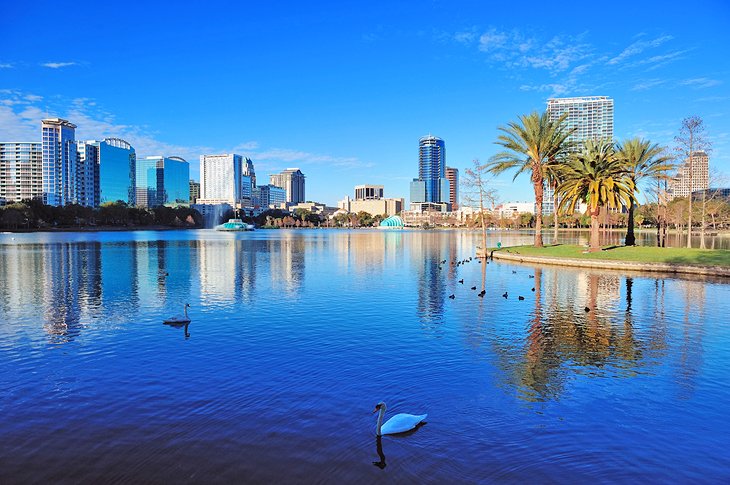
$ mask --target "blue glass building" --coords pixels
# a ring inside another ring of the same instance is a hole
[[[100,203],[123,201],[130,205],[136,205],[136,154],[134,149],[127,141],[117,138],[107,138],[102,141],[86,142],[98,146],[99,170]]]
[[[163,205],[189,204],[189,163],[180,157],[172,157],[152,156],[136,160],[136,201],[138,206],[145,207],[153,207]]]
[[[445,177],[445,144],[443,140],[432,135],[428,135],[419,139],[419,176],[411,182],[411,203],[417,202],[440,203],[449,203],[450,196],[449,185],[448,181]]]
[[[42,190],[44,203],[55,206],[62,206],[76,202],[77,188],[77,148],[75,138],[75,125],[66,120],[57,118],[42,119]]]

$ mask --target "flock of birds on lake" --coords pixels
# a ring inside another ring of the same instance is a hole
[[[469,257],[469,258],[461,260],[456,260],[450,263],[453,268],[457,267],[468,263],[473,261],[473,257]],[[441,260],[438,264],[438,269],[442,270],[445,264],[447,264],[447,260]],[[484,297],[487,291],[483,289],[476,295],[479,297]],[[508,292],[504,292],[501,296],[508,300],[509,296]],[[452,300],[456,298],[456,294],[452,294],[447,297]],[[517,299],[521,301],[525,300],[525,296],[519,295]],[[490,263],[489,259],[485,259],[483,264],[488,264]],[[464,284],[464,278],[458,280],[458,283]],[[471,286],[470,289],[474,291],[477,289],[477,286]],[[527,275],[530,279],[534,279],[534,275]],[[535,292],[535,287],[532,287],[530,291]],[[517,271],[513,270],[512,271],[513,274],[517,274]],[[481,260],[477,259],[477,261],[481,263]]]

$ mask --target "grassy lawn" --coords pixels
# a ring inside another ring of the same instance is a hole
[[[663,263],[683,265],[694,265],[730,267],[730,250],[707,250],[680,248],[665,248],[636,246],[632,247],[612,246],[604,247],[604,251],[593,253],[587,253],[585,247],[576,245],[549,245],[542,248],[535,248],[531,246],[522,246],[504,247],[499,251],[528,256],[534,256],[550,258],[565,258],[595,260],[624,261],[650,263]]]

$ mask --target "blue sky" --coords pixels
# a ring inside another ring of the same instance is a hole
[[[670,146],[684,116],[703,116],[712,143],[711,170],[730,174],[730,3],[722,0],[687,2],[458,2],[208,2],[186,5],[182,2],[5,2],[0,17],[0,140],[39,140],[41,119],[47,115],[65,117],[78,125],[77,139],[119,136],[133,143],[139,155],[181,155],[191,162],[191,175],[197,179],[199,154],[233,152],[252,157],[260,182],[268,183],[268,174],[289,167],[300,167],[307,177],[307,199],[334,204],[361,183],[384,184],[386,196],[408,198],[409,180],[416,176],[418,139],[430,133],[445,139],[447,164],[463,170],[475,159],[486,160],[496,152],[497,127],[531,110],[544,110],[549,96],[607,95],[615,99],[615,134],[618,139],[638,135]],[[493,181],[502,201],[532,200],[530,180],[503,176]]]

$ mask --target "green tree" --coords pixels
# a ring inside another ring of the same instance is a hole
[[[542,230],[542,208],[545,180],[551,168],[560,163],[563,155],[569,151],[572,145],[567,139],[574,130],[566,127],[563,122],[567,116],[567,112],[556,121],[550,121],[548,112],[541,114],[534,112],[519,117],[519,122],[511,122],[499,128],[502,133],[498,137],[496,144],[502,146],[505,150],[493,156],[490,160],[488,169],[491,173],[500,174],[508,170],[517,169],[513,179],[525,172],[530,174],[535,196],[535,204],[538,209],[535,219],[535,236],[534,243],[535,247],[543,247]]]
[[[588,213],[591,217],[590,252],[600,251],[600,227],[598,218],[602,205],[610,208],[631,205],[635,188],[632,180],[622,163],[616,156],[613,142],[605,140],[594,141],[588,140],[581,151],[572,155],[563,173],[563,181],[557,188],[560,199],[560,209],[573,212],[578,202],[585,202],[588,206]]]
[[[616,155],[623,165],[634,185],[635,191],[637,191],[637,183],[644,178],[659,180],[667,177],[667,172],[673,168],[672,157],[666,154],[665,148],[646,140],[635,137],[620,143],[616,149]],[[628,209],[628,227],[624,245],[631,246],[635,245],[634,221],[635,197]]]

